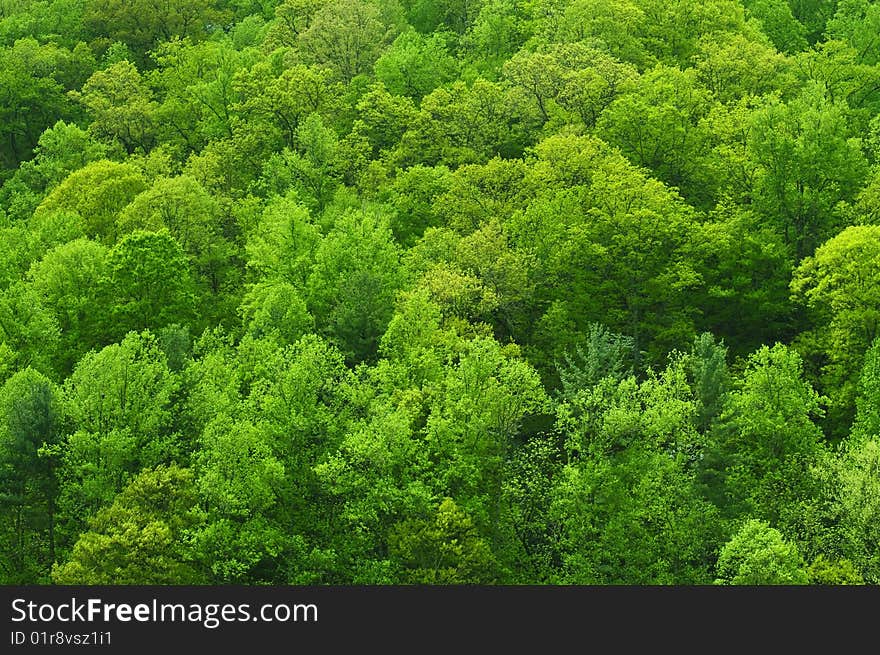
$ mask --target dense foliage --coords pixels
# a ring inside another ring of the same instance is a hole
[[[880,584],[880,2],[872,0],[61,0],[0,0],[0,583],[148,584],[846,584]]]

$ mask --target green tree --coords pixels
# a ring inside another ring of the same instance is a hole
[[[0,288],[5,290],[21,279],[34,255],[32,244],[33,235],[26,229],[26,225],[5,220],[0,228],[1,237],[0,242]]]
[[[880,261],[880,226],[851,226],[819,247],[814,256],[804,259],[794,273],[791,286],[794,298],[804,303],[814,312],[816,328],[814,333],[804,337],[809,352],[824,356],[825,363],[821,371],[824,387],[832,400],[835,420],[834,433],[839,436],[847,429],[852,418],[858,377],[864,361],[864,354],[880,333],[880,312],[878,306],[877,268]]]
[[[246,250],[248,259],[247,266],[257,277],[284,281],[299,289],[304,288],[313,264],[315,254],[321,239],[320,230],[312,220],[308,209],[298,202],[295,193],[287,196],[275,198],[268,202],[254,227],[247,236]]]
[[[380,406],[374,406],[368,418],[352,423],[341,437],[338,447],[320,455],[313,467],[313,473],[324,498],[338,508],[328,519],[328,536],[335,537],[332,542],[341,555],[341,565],[348,578],[372,583],[383,582],[397,582],[391,572],[396,525],[409,519],[415,521],[430,516],[436,504],[426,480],[420,479],[426,474],[428,454],[423,442],[413,429],[416,407],[410,402],[405,406],[394,407],[385,399]]]
[[[401,564],[400,582],[407,584],[488,584],[494,582],[496,565],[490,547],[480,536],[468,515],[449,498],[445,498],[440,504],[433,520],[409,520],[397,525],[389,540],[390,555]]]
[[[641,26],[643,35],[642,39],[646,50],[665,64],[687,65],[698,48],[699,41],[707,34],[741,33],[760,37],[751,26],[747,24],[741,3],[734,0],[712,0],[697,4],[684,0],[676,0],[669,2],[662,0],[640,0],[637,4],[645,16]]]
[[[590,323],[597,322],[634,339],[634,367],[639,370],[644,362],[661,363],[670,348],[684,348],[693,339],[693,308],[687,290],[698,288],[701,282],[700,260],[692,255],[699,232],[696,213],[662,183],[647,177],[616,151],[594,137],[553,136],[538,144],[527,181],[543,189],[524,211],[515,215],[510,222],[511,242],[518,248],[528,249],[543,268],[536,273],[536,303],[543,315],[537,316],[531,339],[555,360],[573,344]]]
[[[838,489],[839,525],[843,533],[842,554],[853,563],[868,584],[877,584],[880,579],[880,531],[877,526],[880,515],[880,484],[877,473],[880,462],[880,440],[872,438],[851,444],[846,450],[838,467]]]
[[[851,433],[854,438],[875,437],[880,436],[880,340],[875,340],[871,347],[866,353],[859,384],[856,402],[857,410]]]
[[[251,48],[237,49],[231,39],[195,42],[176,40],[160,44],[153,55],[159,68],[147,74],[149,82],[161,92],[161,103],[149,115],[162,141],[172,143],[184,153],[199,151],[212,139],[227,138],[233,135],[233,107],[243,101],[235,82],[236,74],[242,73],[257,62],[258,56]]]
[[[809,583],[809,577],[803,560],[794,545],[785,541],[781,533],[764,522],[752,519],[746,522],[732,539],[724,545],[718,559],[716,584],[761,586],[770,585],[804,585]]]
[[[64,383],[64,414],[70,433],[63,454],[59,475],[62,485],[60,504],[62,511],[60,531],[67,545],[71,545],[85,525],[86,520],[108,504],[141,469],[175,461],[183,462],[186,456],[180,436],[175,433],[174,402],[179,384],[168,367],[166,357],[154,335],[130,333],[122,342],[85,355]]]
[[[0,88],[4,89],[0,102],[0,169],[6,178],[6,172],[16,168],[20,163],[30,158],[42,132],[60,119],[76,118],[77,113],[64,92],[80,84],[76,73],[94,62],[80,62],[78,56],[65,49],[50,44],[42,45],[31,35],[0,49]]]
[[[145,63],[147,52],[161,41],[167,41],[175,37],[190,37],[196,39],[205,36],[209,25],[224,24],[224,11],[218,11],[217,3],[212,0],[185,0],[181,2],[142,0],[87,0],[83,12],[83,19],[87,32],[99,42],[109,44],[118,41],[126,44],[142,59],[139,63]]]
[[[391,35],[387,26],[383,23],[381,10],[378,5],[366,0],[331,0],[315,12],[307,28],[299,35],[298,46],[316,63],[329,66],[347,82],[359,75],[368,73],[387,43]]]
[[[380,209],[349,210],[340,217],[333,229],[321,242],[315,253],[315,263],[306,285],[307,306],[316,320],[318,329],[334,341],[352,362],[375,358],[379,339],[392,315],[394,297],[402,282],[402,273],[399,262],[399,248],[393,241],[387,217]]]
[[[505,532],[509,535],[497,556],[506,574],[501,581],[505,583],[518,584],[553,583],[557,572],[556,524],[550,510],[556,484],[564,464],[564,450],[561,443],[561,435],[550,433],[540,433],[532,436],[513,450],[506,466],[506,472],[502,490],[503,515],[501,520],[506,527]]]
[[[290,47],[294,46],[297,38],[308,29],[316,13],[324,5],[324,0],[281,0],[274,9],[275,19],[267,36],[269,43],[282,45]]]
[[[616,146],[636,164],[651,169],[658,178],[671,186],[679,188],[685,196],[699,201],[700,197],[693,185],[696,164],[706,136],[699,123],[709,110],[709,93],[699,84],[696,72],[691,69],[682,71],[675,68],[657,67],[640,78],[633,92],[619,97],[604,112],[597,125],[598,134],[611,144]]]
[[[744,357],[764,344],[783,337],[793,337],[798,326],[789,288],[793,266],[789,250],[779,229],[765,223],[761,217],[750,210],[724,203],[719,205],[696,233],[688,256],[700,263],[703,284],[696,294],[701,311],[695,322],[700,330],[710,331],[724,339],[734,356]]]
[[[519,341],[529,332],[527,309],[536,289],[531,273],[534,261],[530,254],[511,247],[509,237],[494,218],[463,238],[450,230],[438,230],[426,235],[421,245],[410,253],[440,245],[439,252],[429,253],[425,261],[411,261],[412,270],[421,273],[419,285],[430,289],[437,302],[450,314],[473,323],[484,323],[491,326],[497,339],[503,343],[512,339]]]
[[[581,344],[576,345],[573,353],[565,353],[557,366],[563,397],[570,399],[582,390],[589,389],[608,377],[620,380],[633,375],[634,345],[632,338],[611,332],[601,324],[593,323],[589,327],[586,337]]]
[[[559,47],[561,56],[566,68],[564,82],[556,101],[573,116],[577,116],[586,127],[594,127],[603,111],[618,97],[633,90],[638,75],[636,67],[628,63],[619,61],[601,49],[575,44],[567,44]]]
[[[826,38],[844,40],[854,47],[858,53],[858,62],[871,65],[880,63],[880,45],[876,41],[876,35],[880,29],[880,8],[866,0],[840,0],[833,18],[827,22]]]
[[[266,560],[278,555],[283,536],[280,529],[267,520],[267,514],[277,500],[284,475],[284,465],[273,455],[264,429],[246,422],[237,422],[219,415],[204,430],[195,456],[199,496],[207,509],[207,522],[196,538],[197,549],[205,567],[211,571],[214,580],[223,583],[239,582],[252,580],[253,570]]]
[[[151,91],[144,83],[138,69],[130,62],[123,60],[93,74],[73,97],[83,104],[92,116],[88,131],[98,139],[111,142],[118,141],[128,153],[149,151],[156,142],[156,116],[158,105],[153,99]]]
[[[100,333],[95,307],[101,300],[99,291],[100,283],[106,272],[108,249],[99,243],[83,237],[53,248],[31,266],[28,275],[31,286],[43,303],[54,315],[60,331],[59,369],[67,374],[79,358],[87,351],[98,344]]]
[[[59,489],[55,473],[59,452],[58,447],[61,435],[60,399],[58,391],[49,379],[29,367],[8,378],[0,390],[0,504],[3,517],[1,574],[4,584],[31,584],[45,581],[48,571],[56,556],[56,512]]]
[[[549,509],[555,536],[552,540],[560,565],[554,576],[554,582],[582,584],[706,584],[723,528],[717,509],[704,498],[697,483],[697,467],[706,449],[706,439],[696,431],[698,405],[688,382],[686,361],[680,358],[640,383],[633,377],[618,379],[611,374],[594,385],[571,391],[569,397],[557,407],[556,431],[562,435],[568,463],[556,477]]]
[[[489,337],[477,337],[464,343],[456,365],[446,367],[441,388],[427,421],[425,438],[433,461],[439,462],[430,473],[432,486],[441,494],[457,496],[495,552],[504,540],[501,522],[503,510],[502,500],[507,460],[524,429],[525,421],[546,411],[548,402],[537,372],[521,358],[515,345],[504,347]]]
[[[864,581],[851,561],[846,559],[834,561],[819,555],[810,565],[807,570],[810,575],[810,584],[835,586],[844,585],[863,585]]]
[[[807,48],[806,29],[793,15],[791,4],[786,0],[745,0],[743,4],[748,14],[758,20],[763,31],[779,52],[792,53],[798,52]]]
[[[344,153],[336,133],[327,126],[319,114],[315,113],[310,115],[301,123],[296,132],[296,150],[285,150],[282,154],[281,163],[290,181],[290,186],[297,190],[308,205],[320,211],[326,207],[340,183]],[[286,191],[285,186],[282,182],[282,191]]]
[[[138,450],[129,455],[134,458],[154,456],[161,458],[162,447],[160,437],[168,434],[172,423],[171,403],[178,385],[175,377],[168,368],[166,357],[153,334],[146,331],[139,334],[130,332],[121,342],[87,354],[79,360],[73,373],[65,382],[66,411],[75,428],[99,433],[115,429],[132,431],[139,443]]]
[[[103,509],[89,521],[89,528],[77,540],[67,561],[52,568],[52,579],[55,584],[70,585],[138,585],[199,584],[207,581],[204,573],[195,562],[196,557],[188,535],[201,524],[194,476],[190,470],[173,465],[144,470],[126,486],[109,507]]]
[[[797,98],[786,104],[773,98],[753,115],[749,144],[750,156],[760,167],[754,191],[755,206],[763,215],[780,226],[785,239],[798,260],[813,253],[814,249],[837,232],[840,227],[832,210],[841,200],[851,200],[867,173],[866,163],[858,140],[851,136],[846,121],[846,109],[839,103],[832,103],[820,89],[813,85],[806,88]]]
[[[814,420],[823,417],[822,399],[803,377],[803,363],[796,351],[776,343],[772,348],[764,346],[751,355],[738,387],[727,395],[718,424],[720,446],[726,462],[725,469],[728,503],[743,513],[784,526],[789,522],[797,520],[798,503],[809,499],[814,492],[810,467],[817,462],[824,449],[824,436]]]
[[[289,65],[280,57],[259,61],[249,68],[236,70],[233,77],[232,92],[238,100],[232,104],[231,126],[234,138],[255,170],[259,170],[262,164],[261,159],[284,146],[294,148],[298,145],[297,132],[303,120],[315,113],[331,117],[338,110],[343,87],[341,83],[334,81],[334,72],[321,66],[307,66],[300,63]]]
[[[536,31],[552,42],[598,42],[616,58],[646,67],[654,58],[646,52],[644,38],[648,17],[639,3],[628,0],[576,0],[572,2],[529,2],[537,19]]]
[[[459,79],[446,87],[439,87],[422,99],[419,114],[403,138],[396,159],[404,166],[418,164],[457,166],[472,163],[483,163],[495,156],[519,156],[528,140],[529,125],[524,107],[499,84],[479,78],[469,85]]]
[[[565,80],[566,68],[553,53],[531,52],[521,50],[506,62],[503,69],[506,77],[514,84],[520,88],[528,100],[535,103],[541,118],[545,122],[550,120],[556,104],[556,98],[561,95]]]
[[[281,346],[293,344],[303,336],[314,331],[314,319],[309,312],[299,290],[292,284],[282,281],[270,281],[255,284],[246,293],[239,308],[247,333],[255,339],[272,338]]]
[[[107,275],[102,281],[102,295],[106,300],[107,322],[103,330],[105,335],[121,336],[132,330],[157,329],[173,323],[186,323],[195,319],[195,294],[189,263],[181,247],[167,230],[159,232],[136,231],[124,236],[107,256]]]
[[[741,34],[734,34],[722,40],[715,37],[703,39],[700,44],[700,52],[695,56],[698,79],[704,87],[711,91],[718,101],[728,103],[746,96],[759,96],[775,91],[787,95],[796,85],[793,62],[769,45],[749,38]]]
[[[473,23],[485,0],[470,1],[466,0],[405,0],[409,23],[415,27],[420,33],[429,34],[441,30],[450,31],[457,34],[464,34]]]
[[[444,166],[432,167],[418,165],[399,171],[389,190],[389,201],[396,210],[391,222],[391,226],[397,241],[407,247],[411,247],[427,228],[440,226],[442,219],[436,210],[435,200],[449,187],[450,170]]]
[[[60,330],[52,310],[43,304],[37,292],[24,282],[19,282],[0,292],[0,378],[5,379],[15,372],[30,367],[47,375],[54,375],[53,369],[59,345]]]
[[[397,145],[417,114],[417,109],[412,99],[406,96],[392,95],[383,84],[376,84],[361,96],[356,107],[358,115],[352,129],[352,134],[365,137],[372,147],[374,157],[393,150]]]
[[[797,20],[805,26],[807,39],[811,44],[820,40],[825,30],[827,22],[833,17],[838,4],[838,0],[789,0],[792,13]]]
[[[834,103],[845,103],[842,108],[849,109],[849,123],[854,127],[854,134],[877,113],[879,99],[877,92],[877,84],[880,79],[880,70],[876,66],[862,63],[860,52],[851,44],[841,40],[827,40],[819,43],[811,49],[799,54],[795,60],[801,75],[823,90],[829,100]]]
[[[109,244],[115,243],[117,232],[116,219],[120,211],[148,186],[143,175],[134,165],[111,162],[107,160],[100,160],[91,163],[67,176],[37,207],[36,214],[38,215],[60,210],[74,212],[79,215],[86,235]]]
[[[470,29],[462,40],[462,45],[467,48],[471,58],[480,69],[481,74],[488,75],[491,70],[499,67],[523,45],[532,32],[533,28],[532,18],[526,6],[518,0],[488,0],[480,4],[480,10]]]
[[[21,164],[12,177],[0,189],[0,201],[7,209],[8,216],[22,221],[30,218],[36,208],[46,193],[56,186],[71,173],[84,167],[89,163],[105,158],[107,151],[106,147],[96,141],[85,131],[76,125],[60,120],[41,134],[34,150],[34,158]]]
[[[121,233],[143,230],[157,232],[167,229],[169,233],[186,252],[199,288],[210,305],[204,308],[204,314],[215,321],[229,313],[229,308],[224,306],[223,295],[235,290],[241,278],[241,267],[238,250],[229,239],[238,237],[237,228],[224,218],[220,203],[213,197],[193,178],[182,175],[170,178],[162,177],[156,179],[151,187],[137,196],[119,215],[118,224]]]
[[[635,449],[610,460],[590,459],[577,466],[569,466],[564,469],[554,490],[550,514],[558,530],[556,546],[562,565],[553,582],[559,584],[706,584],[710,578],[711,559],[718,546],[719,519],[713,506],[701,498],[681,460],[658,453],[651,454]]]
[[[374,67],[376,76],[395,95],[406,95],[418,101],[435,88],[455,79],[458,65],[456,61],[447,51],[446,43],[440,33],[425,37],[411,29],[399,35],[377,60]]]
[[[727,364],[727,349],[722,341],[718,342],[710,333],[703,333],[695,338],[688,360],[694,393],[697,403],[697,427],[702,431],[707,431],[721,413],[726,396],[731,387],[731,376]]]
[[[5,43],[11,43],[22,37],[38,36],[47,41],[51,41],[67,48],[73,48],[84,40],[82,20],[82,4],[77,0],[55,0],[51,2],[37,2],[30,0],[8,0],[2,3],[3,7],[0,13],[3,17],[0,21],[0,39]]]

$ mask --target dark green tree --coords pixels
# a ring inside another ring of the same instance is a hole
[[[61,435],[61,410],[58,390],[48,378],[27,367],[9,378],[0,389],[0,501],[3,519],[0,573],[4,584],[23,584],[46,580],[46,576],[56,556],[56,517],[59,489],[55,471],[59,458]]]

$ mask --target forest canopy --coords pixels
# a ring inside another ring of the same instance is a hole
[[[0,584],[806,584],[880,584],[880,29],[880,1],[858,0],[0,0]]]

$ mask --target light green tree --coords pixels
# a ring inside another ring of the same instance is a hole
[[[809,583],[809,577],[804,563],[795,546],[785,541],[781,533],[767,523],[753,519],[746,522],[733,538],[723,546],[718,559],[716,584],[761,586],[772,585],[804,585]]]
[[[815,421],[823,416],[823,400],[803,377],[803,362],[795,351],[781,344],[771,347],[764,346],[749,357],[747,367],[736,389],[727,394],[718,424],[720,447],[726,462],[725,469],[728,500],[739,512],[784,526],[791,521],[797,522],[798,503],[808,500],[814,493],[811,467],[817,463],[825,448],[823,434]]]
[[[347,83],[357,76],[369,72],[392,35],[382,19],[382,13],[378,4],[364,0],[331,0],[319,8],[312,17],[307,28],[299,35],[298,46],[316,63],[329,66]]]
[[[851,433],[854,438],[873,437],[880,436],[880,340],[875,340],[871,347],[867,352],[859,381],[858,392],[856,403],[857,410]]]
[[[137,151],[146,152],[152,148],[156,140],[156,114],[158,106],[136,67],[125,59],[105,69],[95,72],[83,86],[81,91],[72,95],[87,108],[92,116],[88,131],[100,140],[112,142],[116,140],[130,153]]]
[[[95,307],[100,301],[100,283],[106,273],[108,249],[100,243],[83,237],[58,246],[49,251],[39,260],[35,261],[28,272],[31,287],[45,305],[54,315],[60,331],[60,343],[58,367],[64,373],[70,372],[78,359],[100,341],[101,327]]]
[[[856,389],[865,353],[880,333],[880,310],[878,310],[877,267],[880,260],[880,227],[871,225],[849,227],[820,246],[812,257],[805,258],[794,272],[791,287],[794,298],[803,303],[813,312],[815,329],[803,337],[809,352],[824,356],[825,362],[821,372],[826,393],[832,400],[836,427],[835,432],[839,434],[848,429],[853,414]]]
[[[141,172],[133,165],[101,160],[90,163],[69,175],[49,193],[36,209],[37,216],[60,210],[74,212],[79,215],[86,235],[111,245],[116,241],[117,233],[116,219],[120,211],[130,203],[136,196],[147,188],[147,182]]]

